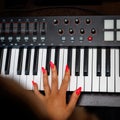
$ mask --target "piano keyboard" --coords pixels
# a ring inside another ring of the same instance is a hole
[[[19,48],[14,48],[8,47],[10,48],[1,48],[0,51],[0,73],[5,76],[10,77],[14,79],[21,85],[29,90],[33,90],[32,84],[32,80],[33,80],[38,83],[39,90],[44,90],[43,87],[43,81],[41,67],[45,67],[47,69],[48,73],[49,80],[49,84],[51,84],[51,72],[49,64],[50,60],[51,61],[56,65],[58,72],[58,81],[59,85],[58,86],[60,87],[64,74],[66,64],[68,64],[70,68],[71,73],[69,86],[68,87],[68,91],[72,91],[76,90],[79,86],[81,86],[83,91],[86,92],[120,92],[120,59],[120,49],[116,48],[91,48],[69,47],[64,48],[60,47],[50,47],[42,48],[38,47],[32,48],[26,48],[22,47],[18,49]]]
[[[58,87],[60,87],[64,75],[66,63],[69,65],[70,71],[70,82],[67,90],[68,95],[78,88],[80,85],[82,88],[82,97],[78,100],[78,104],[88,106],[120,106],[120,43],[120,16],[111,16],[105,15],[107,16],[52,16],[30,17],[1,17],[0,20],[0,74],[4,76],[12,78],[26,89],[29,90],[33,90],[32,81],[33,80],[37,83],[40,91],[44,91],[43,84],[43,75],[40,67],[46,67],[48,74],[50,87],[51,85],[51,72],[49,64],[50,60],[57,66],[58,74]]]

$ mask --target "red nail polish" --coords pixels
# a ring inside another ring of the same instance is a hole
[[[44,75],[46,71],[44,67],[42,67],[42,71]]]
[[[32,83],[34,86],[36,84],[33,80]]]
[[[65,71],[68,72],[69,70],[69,66],[67,64],[66,67]]]
[[[76,90],[76,94],[79,95],[80,95],[81,91],[82,88],[80,87]]]
[[[54,64],[50,61],[50,66],[53,70],[54,67]]]

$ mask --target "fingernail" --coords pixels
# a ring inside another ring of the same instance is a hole
[[[68,72],[69,70],[69,66],[67,64],[66,67],[65,71]]]
[[[42,67],[42,71],[44,75],[46,71],[44,67]]]
[[[80,87],[76,90],[76,94],[79,95],[80,95],[82,87]]]
[[[33,86],[36,84],[33,80],[32,82]]]
[[[54,67],[54,64],[50,61],[50,66],[53,70]]]

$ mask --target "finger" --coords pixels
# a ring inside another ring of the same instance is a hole
[[[36,82],[32,81],[33,86],[34,90],[34,94],[41,99],[43,99],[44,96],[39,92],[38,88],[38,84]]]
[[[70,70],[67,64],[66,66],[64,78],[61,85],[60,90],[60,94],[63,94],[61,95],[65,94],[66,96],[66,93],[70,79]]]
[[[74,91],[70,99],[70,101],[67,107],[67,111],[68,109],[69,113],[73,113],[72,112],[74,109],[76,105],[78,99],[81,93],[81,89],[83,88],[79,87],[76,91]]]
[[[46,97],[47,96],[51,95],[50,94],[50,87],[48,82],[48,78],[47,71],[44,67],[42,67],[43,77],[43,84]]]
[[[56,66],[51,62],[50,61],[50,66],[52,74],[51,76],[52,78],[51,89],[51,93],[57,93],[58,91],[58,79]]]

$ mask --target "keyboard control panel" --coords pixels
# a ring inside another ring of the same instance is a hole
[[[42,16],[40,17],[11,17],[5,18],[1,17],[0,20],[0,47],[8,46],[12,46],[16,47],[21,46],[83,46],[94,47],[98,46],[105,47],[119,47],[120,45],[120,16]]]

